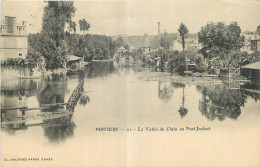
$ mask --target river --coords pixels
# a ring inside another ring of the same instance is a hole
[[[227,84],[187,84],[165,79],[158,79],[158,75],[164,75],[164,73],[157,73],[145,68],[126,66],[122,67],[115,63],[106,62],[93,64],[83,72],[65,77],[46,80],[41,79],[31,80],[6,80],[1,82],[1,108],[27,106],[31,108],[37,108],[44,104],[63,103],[68,101],[73,91],[81,80],[84,80],[84,91],[72,113],[68,114],[59,111],[65,107],[48,109],[26,111],[24,115],[20,110],[6,111],[1,118],[1,160],[7,166],[61,166],[120,166],[150,166],[255,166],[260,163],[260,152],[259,148],[260,134],[260,110],[260,97],[259,90],[246,86]]]

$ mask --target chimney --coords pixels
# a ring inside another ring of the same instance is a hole
[[[26,26],[26,21],[22,21],[22,25],[24,26],[23,29],[23,33],[26,34],[27,33],[26,29],[27,31]]]
[[[158,22],[158,35],[160,35],[160,22]]]
[[[13,34],[15,30],[14,28],[15,24],[15,20],[16,18],[15,17],[5,16],[5,20],[6,24],[7,33],[12,33]]]

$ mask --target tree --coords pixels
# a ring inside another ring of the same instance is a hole
[[[74,31],[72,32],[76,33],[76,23],[75,22],[70,20],[69,23],[69,28],[68,26],[69,32]]]
[[[73,2],[67,1],[48,1],[48,3],[44,10],[42,28],[41,33],[33,37],[36,37],[35,41],[36,43],[31,42],[32,49],[36,52],[39,52],[45,59],[47,68],[52,69],[58,68],[63,66],[66,59],[65,57],[66,53],[64,44],[63,40],[65,35],[65,31],[64,31],[66,23],[69,24],[71,23],[71,26],[73,29],[74,25],[71,20],[71,19],[76,10],[73,4]]]
[[[84,35],[85,33],[85,32],[89,30],[90,26],[90,25],[84,18],[81,20],[79,20],[80,31],[83,31]]]
[[[171,48],[169,47],[173,45],[174,39],[170,34],[166,33],[164,33],[160,38],[160,46],[164,48],[165,50],[169,50],[167,49]]]
[[[118,37],[117,40],[117,46],[120,47],[124,45],[124,41],[122,37]]]
[[[70,22],[72,17],[76,10],[74,6],[72,1],[47,1],[48,4],[44,9],[42,32],[43,33],[48,36],[53,40],[55,41],[56,47],[59,47],[61,43],[61,42],[64,38],[64,32],[65,24]]]
[[[243,38],[244,37],[240,36],[241,30],[237,23],[236,22],[232,22],[228,25],[226,25],[222,22],[214,23],[210,22],[212,23],[209,23],[205,26],[203,26],[198,34],[199,41],[202,45],[201,53],[206,57],[208,57],[208,52],[212,52],[210,51],[215,48],[216,51],[216,49],[224,52],[228,52],[232,50],[239,50],[243,45]],[[215,57],[217,56],[212,55]]]
[[[258,26],[256,31],[259,36],[260,34],[260,25]]]
[[[128,44],[125,44],[124,47],[126,50],[129,50],[129,48]]]
[[[188,28],[182,23],[181,22],[179,29],[178,30],[182,39],[182,43],[183,51],[185,50],[185,34],[189,33],[188,32]]]

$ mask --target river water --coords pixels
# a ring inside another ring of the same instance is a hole
[[[7,166],[103,166],[131,166],[135,167],[142,166],[260,166],[260,152],[259,148],[260,134],[260,110],[260,95],[258,90],[248,86],[225,84],[206,84],[201,85],[185,84],[158,78],[162,73],[157,73],[140,67],[120,66],[115,63],[95,63],[80,74],[75,74],[61,78],[54,78],[47,80],[5,80],[1,82],[1,108],[28,106],[28,108],[37,108],[44,104],[63,103],[67,102],[80,81],[84,80],[84,91],[72,113],[68,114],[60,112],[66,108],[39,109],[26,111],[24,115],[20,110],[9,110],[2,114],[1,135],[1,162]],[[107,131],[107,127],[117,131]]]

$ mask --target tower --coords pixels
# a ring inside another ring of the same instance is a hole
[[[160,35],[160,22],[158,22],[158,35]]]

